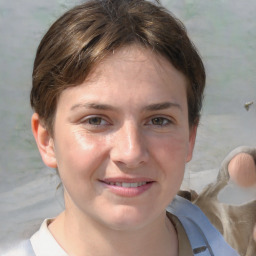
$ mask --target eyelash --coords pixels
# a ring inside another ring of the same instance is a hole
[[[106,121],[107,120],[100,116],[91,116],[87,117],[88,118],[82,120],[81,123],[87,125],[99,128],[103,126],[107,126],[110,125],[110,122]],[[96,120],[97,119],[100,123],[98,124],[92,123],[94,119],[95,122]],[[103,124],[101,123],[104,122]]]
[[[159,116],[154,117],[150,118],[149,123],[148,121],[147,125],[153,125],[159,127],[165,127],[173,123],[173,121],[165,117]],[[155,121],[161,121],[161,124],[156,124],[152,123]]]
[[[83,120],[82,119],[82,123],[88,125],[92,126],[97,127],[107,126],[110,125],[110,122],[106,121],[103,117],[97,116],[90,116]],[[151,125],[159,127],[164,127],[169,125],[173,123],[170,119],[169,119],[165,117],[158,116],[150,118],[146,125]],[[97,124],[93,123],[93,121],[99,121],[99,123]],[[154,124],[155,121],[158,122],[160,121],[160,124]],[[102,123],[103,121],[103,125]]]

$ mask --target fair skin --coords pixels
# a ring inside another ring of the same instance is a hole
[[[132,46],[120,49],[106,58],[100,63],[83,83],[62,92],[58,102],[54,126],[54,136],[51,136],[42,124],[36,112],[32,117],[32,129],[43,160],[47,166],[58,169],[64,187],[65,209],[50,225],[49,229],[55,238],[68,254],[77,256],[100,255],[109,256],[148,255],[178,256],[178,244],[176,232],[172,224],[166,217],[165,209],[179,190],[183,177],[186,162],[191,159],[196,135],[196,127],[190,127],[188,121],[188,110],[186,92],[187,81],[183,74],[176,70],[166,59],[138,46]]]

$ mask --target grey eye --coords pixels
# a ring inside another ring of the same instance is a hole
[[[152,124],[155,125],[164,125],[170,122],[169,121],[169,120],[165,118],[161,117],[156,117],[152,119],[151,120]]]
[[[102,122],[102,118],[98,117],[93,117],[88,119],[88,123],[92,125],[100,125]]]

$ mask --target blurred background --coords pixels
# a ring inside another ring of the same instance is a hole
[[[40,40],[53,21],[66,10],[81,1],[76,0],[16,0],[8,1],[0,0],[0,249],[24,237],[30,236],[44,218],[54,216],[63,209],[63,203],[61,199],[62,190],[55,190],[59,183],[54,171],[44,167],[31,134],[30,119],[32,112],[29,105],[29,94],[31,86],[31,75],[34,56]],[[183,21],[192,40],[199,50],[206,66],[207,76],[207,86],[203,111],[193,161],[187,166],[184,187],[193,187],[193,178],[201,188],[213,179],[224,157],[235,147],[243,145],[256,146],[256,84],[255,80],[256,64],[256,1],[252,0],[243,1],[235,0],[162,0],[162,4]],[[244,103],[254,101],[248,112],[244,107]]]

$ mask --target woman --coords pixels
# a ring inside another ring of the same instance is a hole
[[[65,209],[57,218],[45,220],[40,229],[23,245],[25,255],[45,255],[49,256],[72,255],[141,255],[183,256],[196,255],[238,255],[224,240],[199,209],[184,199],[175,196],[180,188],[186,163],[191,159],[199,120],[205,81],[205,73],[203,64],[182,23],[171,15],[162,7],[143,0],[94,0],[76,7],[66,13],[53,24],[40,43],[35,60],[33,74],[33,87],[31,93],[31,105],[35,112],[32,117],[32,130],[44,163],[48,166],[57,169],[64,188]]]

